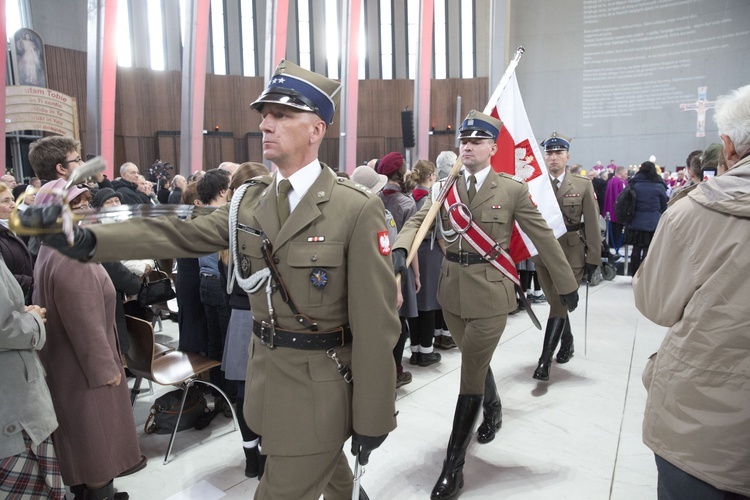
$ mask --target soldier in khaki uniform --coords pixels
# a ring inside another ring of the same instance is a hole
[[[601,262],[601,236],[599,224],[599,210],[592,183],[587,177],[567,173],[566,167],[569,157],[570,139],[553,132],[552,136],[541,143],[545,151],[545,159],[551,182],[568,231],[558,239],[578,283],[584,278],[588,280]],[[551,361],[555,350],[562,337],[560,348],[556,358],[558,363],[567,363],[575,352],[567,309],[561,305],[557,298],[560,294],[550,267],[544,262],[537,262],[537,270],[541,285],[550,305],[550,313],[546,328],[542,354],[532,378],[548,381]]]
[[[430,496],[434,500],[455,498],[463,484],[462,470],[467,447],[484,398],[484,419],[478,430],[479,443],[492,441],[501,424],[501,408],[496,386],[489,365],[506,323],[507,315],[516,308],[516,293],[513,282],[487,261],[460,237],[451,238],[451,225],[447,211],[442,207],[438,221],[446,235],[446,256],[442,264],[438,295],[446,322],[462,354],[460,390],[455,412],[453,427],[442,472]],[[518,222],[539,251],[541,258],[553,272],[554,282],[563,293],[560,297],[571,311],[575,308],[578,300],[578,284],[556,239],[532,201],[526,183],[492,171],[489,158],[497,152],[496,140],[502,125],[500,120],[472,110],[460,127],[460,157],[466,169],[456,181],[460,200],[466,205],[480,228],[503,248],[508,249],[514,221]],[[406,253],[433,202],[431,197],[406,224],[398,236],[394,248],[394,264],[397,271],[404,271]]]
[[[234,194],[240,204],[227,205],[210,214],[185,221],[174,218],[142,219],[88,229],[76,227],[76,246],[66,248],[59,235],[46,238],[74,258],[104,260],[152,256],[171,257],[194,257],[225,249],[232,241],[239,284],[267,267],[261,246],[266,238],[273,246],[273,261],[299,312],[316,323],[314,329],[300,321],[275,288],[270,298],[276,317],[271,317],[265,287],[248,294],[255,320],[248,367],[245,414],[249,427],[262,436],[263,453],[268,456],[264,474],[256,492],[255,499],[291,500],[346,499],[352,496],[352,473],[341,447],[352,435],[352,450],[363,464],[395,427],[395,367],[392,351],[401,330],[396,310],[396,282],[393,272],[383,204],[377,196],[353,182],[338,177],[317,159],[318,149],[335,112],[340,84],[282,60],[267,90],[251,105],[262,114],[263,155],[279,167],[275,175],[255,178]],[[341,364],[350,367],[354,382],[347,383],[326,351],[332,348]]]

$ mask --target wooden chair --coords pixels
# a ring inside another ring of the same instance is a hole
[[[137,396],[141,393],[140,387],[143,379],[144,378],[136,374],[133,387],[131,390],[131,406],[134,407]],[[169,351],[175,350],[175,348],[161,343],[156,342],[154,348],[154,357],[158,357]],[[126,323],[129,328],[143,328],[142,323],[148,323],[143,320],[126,314]],[[128,368],[126,353],[122,353],[121,361],[124,368]],[[153,395],[154,394],[152,381],[149,379],[149,394]]]
[[[160,356],[156,356],[156,345],[153,327],[150,323],[131,316],[126,316],[130,341],[130,348],[126,356],[128,368],[133,374],[161,385],[173,385],[183,389],[183,396],[178,417],[173,430],[163,464],[169,463],[172,448],[184,407],[188,389],[195,383],[201,383],[216,389],[226,401],[232,412],[235,431],[238,426],[236,414],[231,402],[224,392],[214,384],[200,379],[197,375],[214,367],[220,366],[222,362],[209,359],[196,353],[189,353],[176,350],[172,350],[164,353]]]

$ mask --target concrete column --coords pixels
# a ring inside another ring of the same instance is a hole
[[[241,17],[239,0],[230,0],[225,3],[226,32],[227,62],[227,75],[237,75],[242,76],[242,63],[241,58],[242,42],[240,34]]]
[[[147,0],[131,0],[129,12],[131,27],[131,42],[133,66],[134,67],[151,69],[150,34],[148,20],[148,9]]]
[[[488,94],[491,96],[500,80],[508,64],[513,53],[509,52],[509,35],[510,30],[509,21],[510,17],[509,13],[510,5],[506,0],[496,0],[491,3],[490,10],[490,20],[488,62],[488,85],[489,83]],[[483,74],[477,71],[477,75]]]
[[[180,71],[182,68],[182,58],[181,17],[180,13],[179,2],[168,2],[163,2],[164,10],[163,14],[165,21],[165,35],[164,33],[166,49],[165,69],[171,71]]]

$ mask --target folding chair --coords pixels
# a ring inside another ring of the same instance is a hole
[[[172,350],[164,353],[160,356],[155,355],[157,347],[155,340],[153,327],[150,323],[131,316],[126,316],[130,341],[130,348],[126,356],[128,368],[133,374],[147,380],[166,386],[173,385],[183,389],[183,396],[177,420],[169,442],[168,448],[164,460],[164,465],[169,462],[179,422],[183,412],[188,389],[195,383],[201,383],[216,389],[225,400],[232,411],[234,430],[238,428],[236,413],[225,393],[216,385],[198,378],[199,374],[213,368],[221,365],[221,361],[215,361],[196,353],[189,353],[176,350]]]

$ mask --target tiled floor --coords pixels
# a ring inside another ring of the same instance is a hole
[[[581,304],[571,317],[576,343],[575,357],[566,365],[553,365],[549,383],[531,379],[544,337],[523,313],[512,316],[491,364],[503,402],[503,426],[496,439],[487,445],[470,444],[461,499],[505,499],[646,500],[656,498],[656,472],[652,453],[641,442],[641,424],[646,394],[639,378],[648,356],[657,350],[666,330],[644,319],[634,307],[630,279],[620,276],[590,289],[588,313],[588,342],[584,338],[585,288],[581,288]],[[440,470],[450,430],[459,382],[460,353],[454,350],[443,353],[442,363],[425,368],[405,366],[414,374],[413,382],[397,390],[398,427],[380,449],[373,453],[362,482],[371,499],[399,500],[427,499]],[[135,407],[142,453],[150,458],[148,466],[138,474],[115,480],[115,486],[135,499],[251,499],[258,480],[244,478],[244,459],[239,431],[233,432],[230,420],[220,416],[204,431],[187,430],[178,434],[172,461],[164,466],[162,462],[169,436],[143,435],[142,427],[155,396],[141,396]],[[165,320],[163,334],[176,338],[176,325]],[[547,306],[539,305],[534,308],[544,324]],[[168,389],[156,387],[157,395]]]

